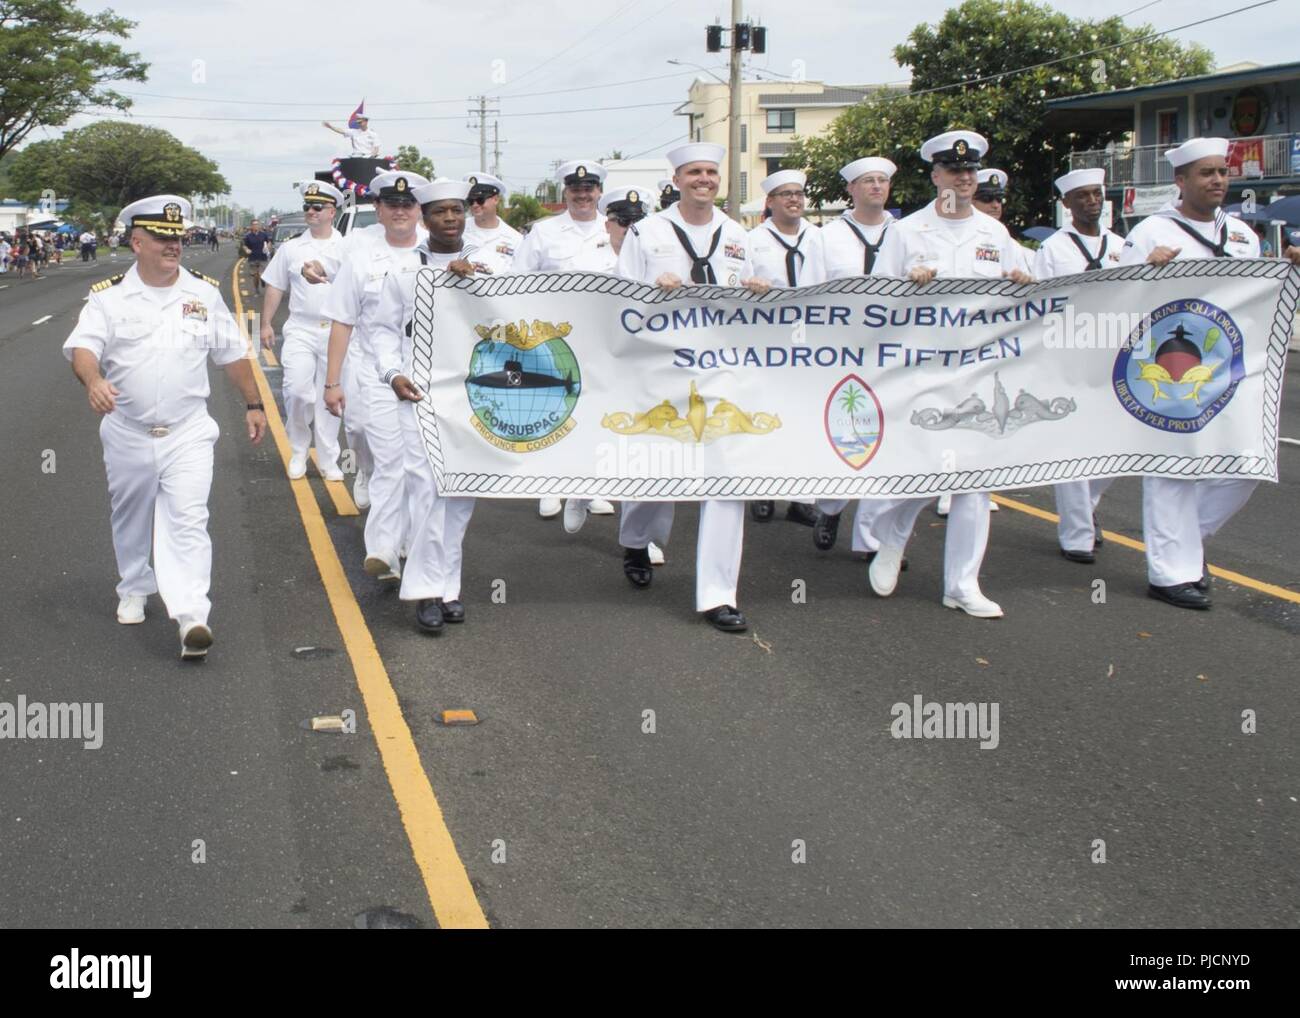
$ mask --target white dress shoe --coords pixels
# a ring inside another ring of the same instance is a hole
[[[950,512],[952,498],[951,494],[943,494],[939,496],[936,508],[936,512],[939,516],[944,517],[948,516]]]
[[[977,591],[973,594],[966,594],[955,596],[944,595],[942,603],[945,607],[960,610],[976,618],[998,618],[1003,617],[1004,613],[1000,606]]]
[[[363,564],[363,569],[367,575],[381,581],[400,579],[400,570],[394,569],[383,556],[375,555],[366,555]]]
[[[589,501],[589,510],[592,515],[613,515],[615,512],[614,507],[607,500],[599,498],[594,498]]]
[[[552,518],[560,514],[562,508],[561,499],[553,497],[542,498],[539,502],[539,515],[543,518]]]
[[[895,591],[899,577],[904,549],[881,546],[872,560],[869,569],[869,582],[874,592],[881,597],[888,597]]]
[[[181,620],[180,629],[182,659],[204,658],[213,642],[213,636],[209,627],[201,622]]]
[[[354,478],[352,494],[353,501],[359,510],[364,510],[370,506],[370,499],[368,491],[368,477],[364,471],[357,471]]]
[[[990,511],[993,512],[1000,511],[1000,506],[997,502],[990,499]]]
[[[335,465],[328,465],[322,469],[322,477],[328,481],[335,481],[339,482],[343,481],[344,477],[343,471]]]
[[[565,499],[563,514],[563,525],[566,532],[572,534],[578,533],[586,522],[589,510],[589,500],[576,498]]]
[[[146,595],[126,595],[119,600],[116,616],[119,623],[126,625],[139,624],[145,622],[145,607],[147,599]]]
[[[660,566],[664,564],[665,560],[665,556],[663,551],[657,544],[650,542],[647,547],[648,556],[650,561],[653,566]]]
[[[294,452],[291,456],[288,466],[288,475],[289,479],[299,479],[305,476],[306,471],[307,457],[306,453],[300,453]]]

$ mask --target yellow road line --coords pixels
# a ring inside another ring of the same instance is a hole
[[[1255,579],[1236,572],[1212,565],[1207,565],[1210,574],[1228,581],[1292,603],[1300,603],[1300,593],[1280,586]],[[1006,507],[1054,523],[1059,521],[1058,515],[1017,500],[995,493],[993,500]],[[1144,543],[1114,532],[1102,529],[1106,541],[1141,552],[1146,552]]]
[[[359,512],[345,484],[341,481],[326,480],[324,485],[334,505],[337,514],[341,516],[358,516]],[[316,450],[313,446],[309,453],[312,463],[316,465],[317,471],[321,473],[319,461]]]
[[[290,483],[322,582],[350,659],[386,773],[433,910],[441,928],[487,928],[488,923],[474,893],[400,707],[390,679],[348,581],[309,483],[303,478]],[[260,365],[249,357],[266,408],[271,431],[286,467],[290,453],[287,435]],[[238,274],[244,258],[237,260],[232,279],[237,321],[243,321],[243,307],[237,291]]]

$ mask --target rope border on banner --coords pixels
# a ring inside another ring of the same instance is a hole
[[[925,295],[1003,295],[1029,298],[1039,291],[1081,282],[1215,277],[1286,278],[1275,306],[1263,379],[1262,423],[1269,454],[1255,457],[1221,455],[1192,457],[1137,453],[1023,464],[973,471],[852,478],[834,477],[622,478],[600,477],[526,477],[476,472],[447,472],[434,409],[427,398],[414,405],[439,489],[454,488],[460,494],[527,498],[581,491],[584,496],[636,500],[780,498],[796,492],[822,498],[913,496],[1032,487],[1074,479],[1147,474],[1191,478],[1214,476],[1276,480],[1278,420],[1287,350],[1300,293],[1300,268],[1272,260],[1194,259],[1155,265],[1117,267],[1022,285],[1007,280],[937,279],[924,287]],[[672,291],[597,272],[460,277],[425,267],[417,275],[412,333],[415,385],[427,393],[432,371],[432,335],[436,289],[462,289],[478,296],[578,292],[608,293],[646,304],[725,297],[747,303],[770,303],[787,298],[785,289],[760,295],[730,287],[695,285]],[[910,297],[924,289],[911,281],[884,277],[852,277],[803,288],[810,295],[880,295]]]

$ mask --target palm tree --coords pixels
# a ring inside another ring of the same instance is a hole
[[[865,450],[869,444],[858,431],[854,414],[865,404],[865,393],[852,384],[839,396],[839,403],[842,409],[848,414],[850,426],[855,437]]]

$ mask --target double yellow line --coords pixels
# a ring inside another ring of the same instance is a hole
[[[343,569],[308,480],[304,477],[290,482],[311,551],[352,665],[381,758],[416,862],[420,870],[433,911],[441,928],[488,928],[487,920],[478,902],[423,765],[389,677]],[[271,390],[259,363],[253,356],[250,337],[250,359],[274,439],[286,471],[290,455],[289,441]],[[232,292],[236,317],[242,329],[247,327],[238,282],[245,259],[239,258],[232,273]]]

